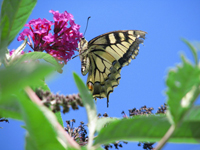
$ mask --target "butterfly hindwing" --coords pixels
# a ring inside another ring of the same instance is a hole
[[[114,87],[118,86],[120,78],[121,78],[120,73],[122,67],[129,64],[137,55],[139,51],[139,44],[143,42],[146,32],[137,30],[122,30],[120,31],[116,31],[103,34],[93,39],[87,43],[85,41],[81,41],[84,48],[80,46],[80,51],[79,49],[80,56],[82,63],[82,74],[84,75],[88,73],[87,84],[92,93],[94,98],[102,98],[107,97],[107,101],[110,93],[113,92]]]

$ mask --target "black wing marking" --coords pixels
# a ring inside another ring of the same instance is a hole
[[[145,37],[146,32],[137,30],[123,30],[121,31],[116,31],[103,34],[95,38],[88,42],[88,55],[90,62],[89,74],[88,75],[87,84],[89,84],[93,86],[93,88],[92,92],[94,97],[101,98],[107,97],[107,104],[108,102],[109,94],[113,91],[114,87],[118,86],[120,78],[121,78],[120,73],[122,67],[129,64],[133,58],[134,59],[137,55],[139,51],[139,44],[144,42],[141,40],[146,38]]]

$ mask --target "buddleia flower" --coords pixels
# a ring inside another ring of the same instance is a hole
[[[40,19],[42,18],[34,19],[33,19],[26,24],[24,25],[29,28],[24,29],[17,39],[19,40],[17,41],[25,40],[26,36],[28,39],[27,44],[31,47],[33,51],[47,52],[48,53],[54,57],[59,63],[63,63],[64,61],[65,65],[69,59],[71,59],[72,55],[74,55],[74,51],[76,51],[78,46],[78,42],[79,42],[82,35],[79,30],[80,29],[80,25],[76,24],[74,20],[73,15],[69,13],[66,11],[63,13],[59,13],[58,11],[50,10],[49,12],[53,14],[53,17],[54,21],[50,21],[46,19]]]

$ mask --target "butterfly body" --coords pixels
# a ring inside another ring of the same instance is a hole
[[[116,31],[106,33],[101,35],[94,38],[88,42],[83,37],[81,40],[79,46],[79,54],[81,62],[81,71],[84,76],[88,73],[87,84],[88,87],[92,93],[94,98],[103,98],[107,97],[107,105],[109,100],[109,94],[113,91],[114,87],[118,86],[119,84],[121,68],[130,63],[133,58],[134,60],[138,53],[139,49],[139,44],[144,42],[142,39],[145,39],[146,32],[137,30],[122,30]]]

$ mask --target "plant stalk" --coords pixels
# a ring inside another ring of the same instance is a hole
[[[173,133],[175,129],[175,125],[171,125],[169,129],[163,137],[156,146],[154,150],[160,150],[166,143],[169,139]]]

